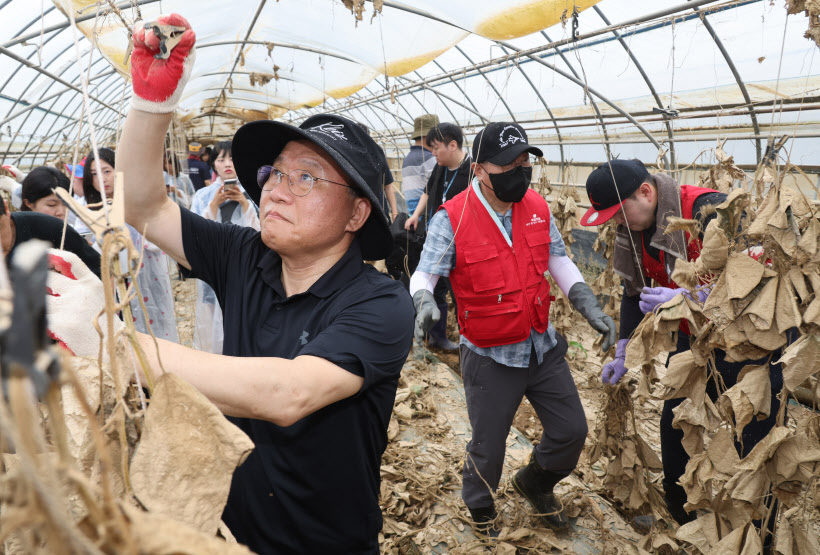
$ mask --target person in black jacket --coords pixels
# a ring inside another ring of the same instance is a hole
[[[11,214],[0,196],[0,241],[7,264],[17,246],[31,239],[37,239],[49,242],[55,248],[65,250],[76,254],[95,275],[100,276],[100,255],[70,226],[66,227],[65,240],[61,248],[61,242],[64,223],[59,218],[36,212],[16,212]]]

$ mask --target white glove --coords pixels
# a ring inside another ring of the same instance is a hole
[[[103,311],[105,304],[103,284],[84,264],[74,253],[49,248],[49,264],[50,270],[47,281],[47,295],[46,300],[49,335],[76,356],[99,357],[100,337],[93,324]],[[119,333],[125,326],[119,319],[114,317],[114,332]],[[107,330],[107,324],[104,316],[99,323],[104,334]]]
[[[18,183],[13,179],[9,177],[5,176],[0,176],[0,189],[7,192],[11,195],[18,187]]]
[[[138,22],[133,31],[134,48],[131,57],[131,68],[132,84],[134,93],[131,102],[131,108],[150,113],[171,113],[175,111],[185,86],[190,76],[195,59],[195,34],[187,20],[178,14],[172,14],[167,16],[160,16],[155,22],[161,25],[185,28],[180,41],[172,49],[167,59],[158,59],[153,56],[160,53],[160,40],[151,29],[144,29],[144,22]]]
[[[15,166],[13,165],[2,165],[2,168],[5,169],[11,173],[18,184],[22,183],[27,174],[24,173]]]

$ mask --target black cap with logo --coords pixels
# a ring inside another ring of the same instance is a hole
[[[290,140],[306,140],[315,144],[329,155],[349,178],[350,182],[371,204],[371,214],[358,235],[363,257],[368,260],[384,259],[391,252],[393,243],[388,221],[380,201],[388,164],[383,151],[367,133],[355,122],[336,115],[318,114],[306,119],[298,128],[284,122],[265,120],[244,124],[233,137],[232,156],[239,180],[255,203],[259,205],[261,194],[257,181],[257,171],[262,165],[271,165]]]
[[[582,217],[579,223],[584,226],[602,225],[616,215],[624,201],[632,195],[641,185],[649,174],[643,163],[638,160],[624,160],[616,159],[601,165],[592,172],[586,182],[586,188],[592,206]]]
[[[473,160],[478,163],[487,161],[500,166],[511,164],[522,152],[529,152],[540,157],[544,155],[540,149],[529,145],[526,132],[521,126],[515,123],[503,122],[492,122],[478,132],[473,143]]]

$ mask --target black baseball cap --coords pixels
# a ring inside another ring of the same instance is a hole
[[[478,132],[473,143],[473,160],[478,163],[487,161],[499,165],[506,165],[512,163],[522,152],[529,152],[541,157],[544,153],[539,149],[528,144],[527,135],[524,129],[516,123],[500,122],[492,122]]]
[[[595,226],[603,224],[615,216],[625,200],[631,196],[641,185],[649,174],[643,163],[638,160],[625,160],[615,159],[601,165],[590,174],[586,182],[586,188],[592,206],[582,217],[579,223],[583,226]]]
[[[350,182],[371,204],[371,213],[358,235],[363,257],[368,260],[379,260],[387,257],[391,251],[393,243],[388,221],[380,201],[388,164],[383,151],[368,134],[354,121],[333,114],[318,114],[308,118],[298,127],[279,121],[263,120],[247,123],[238,129],[232,142],[232,158],[240,182],[258,206],[262,192],[257,183],[257,172],[260,167],[271,164],[290,140],[306,140],[315,144],[329,155],[349,178]]]

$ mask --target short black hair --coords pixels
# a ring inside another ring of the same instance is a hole
[[[453,123],[445,122],[433,127],[427,134],[426,137],[427,144],[431,144],[434,142],[441,142],[447,144],[452,141],[456,141],[458,148],[462,148],[464,135],[461,128],[457,125]]]
[[[6,215],[6,207],[5,202],[1,194],[0,196],[0,217],[2,217]]]
[[[94,188],[93,181],[92,171],[94,159],[94,152],[92,151],[86,158],[83,170],[83,186],[84,196],[88,205],[95,204],[102,202],[102,194]],[[100,160],[107,162],[113,169],[115,166],[115,154],[112,149],[103,147],[98,149]]]
[[[35,168],[27,174],[22,183],[22,196],[23,204],[20,210],[27,211],[31,211],[26,202],[33,204],[43,198],[53,194],[53,189],[58,188],[62,188],[68,191],[70,184],[69,178],[57,169],[51,167],[41,166]]]
[[[232,155],[232,141],[228,140],[229,141],[221,141],[217,143],[214,147],[210,158],[208,163],[212,166],[216,158],[220,156],[224,153],[228,155]]]

